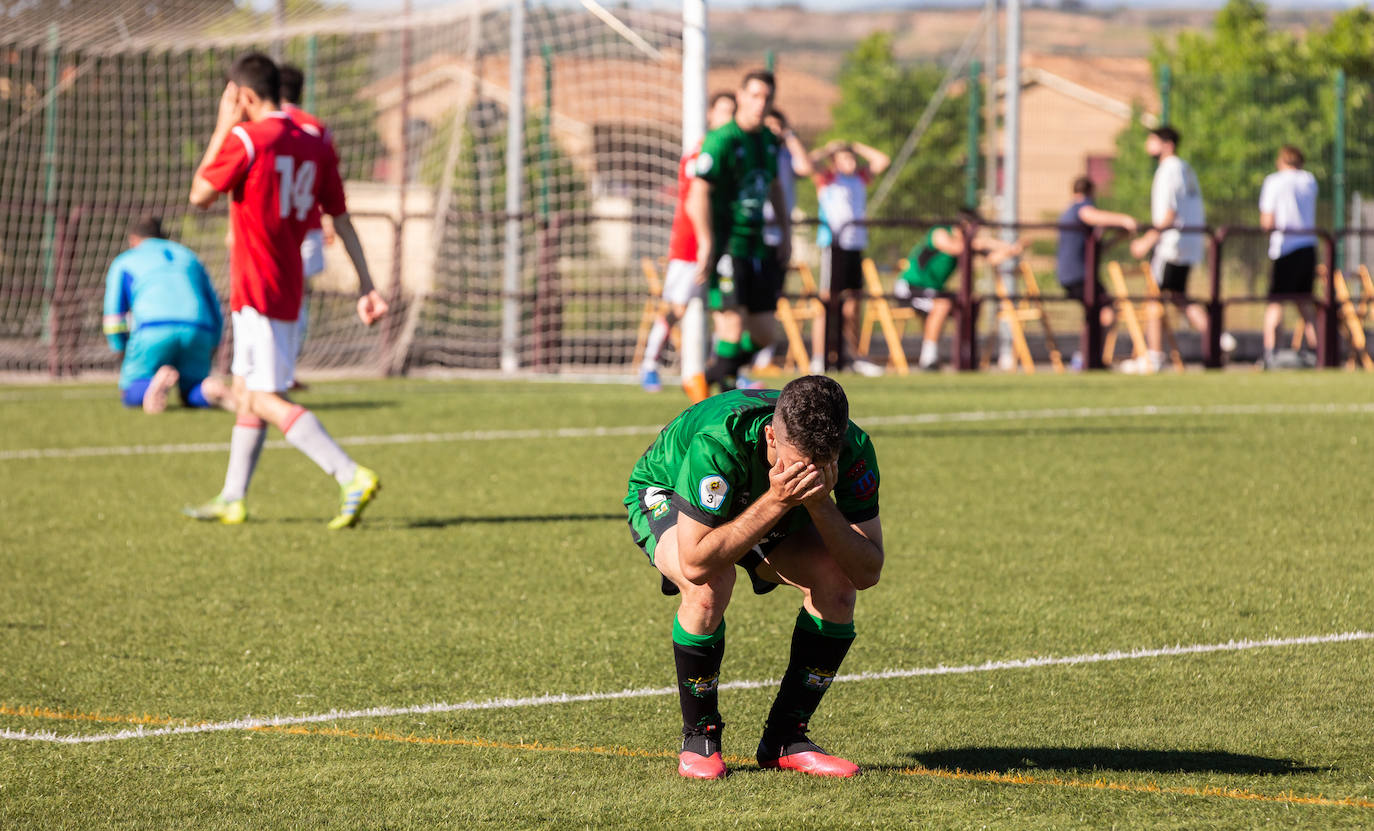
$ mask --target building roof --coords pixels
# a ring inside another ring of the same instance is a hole
[[[1022,55],[1022,83],[1043,83],[1059,88],[1067,94],[1116,110],[1122,110],[1128,115],[1132,106],[1138,104],[1148,113],[1159,113],[1159,96],[1148,59],[1132,57],[1076,56],[1028,52]]]
[[[789,68],[784,64],[775,71],[777,86],[774,105],[785,114],[792,128],[810,140],[831,126],[833,108],[840,98],[839,88],[833,81],[808,72]],[[756,64],[714,65],[708,73],[708,95],[721,91],[735,91],[740,81],[748,71],[757,68]]]
[[[674,54],[664,62],[600,57],[556,56],[552,65],[554,126],[588,126],[599,123],[670,125],[675,131],[681,123],[680,98],[681,66]],[[809,137],[829,128],[831,109],[839,98],[839,89],[833,82],[803,71],[783,68],[777,72],[778,92],[776,102],[796,130]],[[409,72],[412,98],[434,94],[441,89],[457,88],[451,104],[466,103],[466,91],[474,83],[472,66],[465,58],[441,53],[419,63]],[[509,95],[509,63],[505,55],[484,57],[478,64],[479,94],[505,103]],[[401,79],[397,73],[362,88],[359,95],[375,99],[379,109],[386,110],[399,106]],[[543,108],[545,70],[542,58],[534,56],[525,65],[526,100],[532,112]],[[708,95],[717,91],[734,91],[751,65],[726,65],[713,67],[708,74]]]

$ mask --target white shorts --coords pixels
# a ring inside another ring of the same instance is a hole
[[[252,308],[245,307],[239,311],[232,313],[233,355],[231,371],[234,376],[245,378],[247,390],[279,393],[288,389],[293,382],[297,352],[298,329],[297,322],[268,318]]]
[[[324,238],[322,229],[314,229],[307,232],[301,245],[301,254],[304,278],[308,279],[322,272],[325,266],[324,255]]]
[[[671,304],[685,307],[699,288],[696,284],[697,263],[680,260],[670,260],[667,265],[662,290],[662,299]]]

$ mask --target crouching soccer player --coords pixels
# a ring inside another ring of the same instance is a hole
[[[848,419],[848,402],[840,384],[824,376],[804,376],[781,390],[736,390],[718,395],[686,410],[666,426],[633,468],[625,501],[633,537],[662,575],[662,593],[682,595],[671,635],[684,725],[678,772],[688,778],[717,779],[728,774],[721,755],[722,720],[717,695],[725,632],[724,613],[735,587],[737,566],[746,571],[757,595],[783,584],[799,588],[803,600],[792,637],[789,663],[763,729],[756,756],[761,767],[788,769],[822,776],[853,777],[859,767],[820,748],[807,738],[808,725],[855,637],[853,616],[857,591],[877,584],[883,562],[876,455],[869,437]]]
[[[233,412],[236,402],[224,383],[211,375],[213,355],[220,341],[223,319],[220,301],[201,262],[189,248],[168,240],[159,218],[149,216],[138,219],[128,231],[129,249],[115,258],[108,269],[103,309],[103,329],[112,350],[123,354],[118,385],[125,407],[141,407],[150,415],[164,411],[170,390],[177,387],[184,405],[194,408],[223,407]]]

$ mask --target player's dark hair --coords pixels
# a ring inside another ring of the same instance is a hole
[[[269,56],[259,52],[250,52],[236,58],[229,70],[229,80],[238,85],[250,89],[261,99],[274,103],[280,102],[281,75],[278,66]]]
[[[128,229],[128,235],[146,238],[166,239],[167,235],[163,227],[161,217],[150,215],[144,215],[135,220]]]
[[[788,443],[812,460],[830,461],[838,457],[849,423],[849,408],[847,398],[841,386],[835,380],[823,375],[809,375],[795,379],[784,387],[775,407],[775,418],[782,422]]]
[[[1278,159],[1283,163],[1294,168],[1301,169],[1306,161],[1300,149],[1293,145],[1285,145],[1279,150]]]
[[[1091,178],[1084,176],[1078,176],[1073,183],[1073,193],[1088,197],[1092,197],[1095,191],[1095,185]]]
[[[732,105],[737,106],[737,101],[734,92],[730,91],[718,91],[712,94],[709,102],[708,109],[712,109],[721,99],[728,99]]]
[[[1180,135],[1177,130],[1170,125],[1162,125],[1151,130],[1151,134],[1163,141],[1173,144],[1177,148],[1180,143]]]
[[[789,128],[789,122],[784,113],[776,108],[771,108],[768,114],[770,116],[777,119],[782,128],[785,130]]]
[[[770,71],[759,69],[748,72],[744,77],[741,83],[741,89],[746,88],[751,81],[759,81],[767,85],[771,91],[776,91],[776,81],[774,73]]]
[[[982,218],[976,205],[965,204],[960,206],[957,213],[959,219],[972,223],[982,223]]]
[[[302,99],[302,94],[304,86],[304,74],[301,69],[291,64],[283,64],[279,66],[280,80],[280,94],[282,103],[299,104]]]

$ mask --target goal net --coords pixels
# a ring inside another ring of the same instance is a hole
[[[559,372],[628,370],[648,290],[640,261],[666,252],[681,142],[682,30],[680,7],[670,3],[469,2],[425,5],[409,13],[349,8],[315,0],[291,0],[277,13],[271,3],[224,0],[0,0],[0,371],[69,374],[117,367],[100,331],[105,273],[134,217],[162,215],[171,236],[198,252],[227,303],[226,207],[200,213],[186,204],[190,181],[210,133],[228,65],[241,52],[256,48],[301,67],[307,78],[301,104],[328,124],[340,154],[350,208],[375,280],[393,308],[389,318],[369,330],[353,316],[356,279],[340,242],[326,245],[326,271],[311,282],[302,369],[395,372],[423,366]]]

